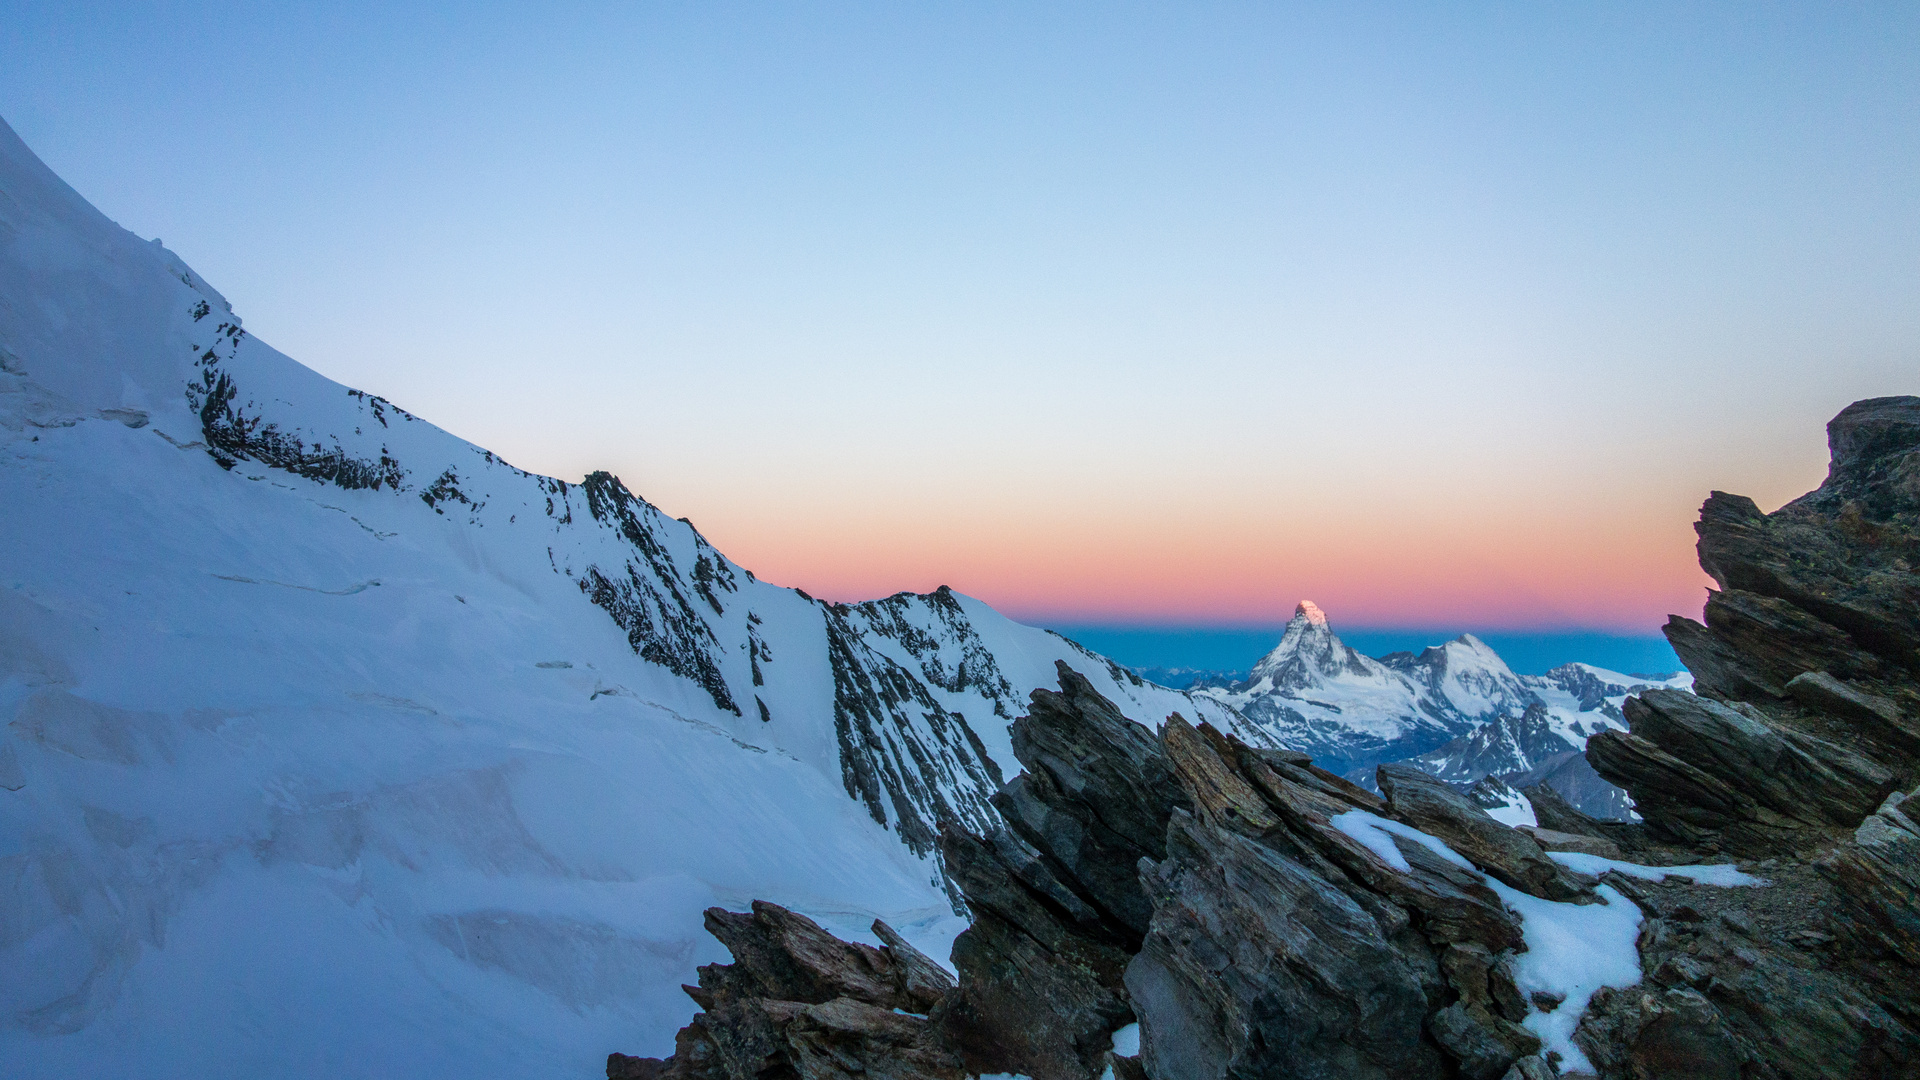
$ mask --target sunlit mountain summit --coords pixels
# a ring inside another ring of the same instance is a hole
[[[1370,786],[1375,764],[1409,759],[1450,781],[1468,783],[1489,775],[1525,774],[1552,764],[1565,764],[1573,773],[1560,778],[1571,801],[1608,816],[1623,816],[1627,805],[1577,763],[1587,737],[1605,729],[1623,729],[1622,701],[1644,688],[1688,685],[1688,676],[1650,680],[1580,663],[1565,664],[1539,676],[1516,675],[1492,648],[1469,633],[1425,649],[1370,658],[1340,641],[1325,612],[1310,600],[1302,600],[1276,646],[1256,663],[1245,680],[1197,682],[1194,691],[1233,707],[1282,744],[1309,754],[1322,766]]]

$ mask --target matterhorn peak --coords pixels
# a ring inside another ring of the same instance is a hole
[[[1295,620],[1304,617],[1314,627],[1325,627],[1329,624],[1325,613],[1313,601],[1303,599],[1298,603],[1294,616]]]

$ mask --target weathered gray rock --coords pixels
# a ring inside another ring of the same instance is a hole
[[[1519,830],[1532,838],[1545,851],[1574,852],[1618,860],[1623,859],[1625,854],[1618,844],[1602,837],[1588,836],[1522,825]]]
[[[1539,1054],[1541,1046],[1539,1038],[1516,1024],[1494,1015],[1484,1007],[1458,1002],[1433,1014],[1428,1023],[1435,1040],[1453,1056],[1459,1065],[1461,1075],[1472,1080],[1495,1080],[1506,1073],[1520,1058]]]
[[[1683,691],[1657,690],[1629,700],[1626,711],[1631,731],[1725,780],[1739,785],[1756,803],[1810,825],[1852,827],[1891,791],[1894,779],[1889,770],[1849,750],[1796,731],[1777,728],[1764,719]]]
[[[1163,858],[1167,816],[1186,799],[1171,776],[1163,755],[1148,728],[1125,717],[1080,675],[1061,662],[1057,665],[1061,691],[1035,690],[1028,715],[1015,721],[1011,731],[1015,753],[1026,769],[992,799],[1011,828],[1061,868],[1061,875],[1134,946],[1145,932],[1152,913],[1135,869],[1140,858]]]
[[[932,1004],[914,1001],[903,994],[891,951],[839,940],[805,916],[764,901],[754,901],[749,912],[730,912],[716,906],[704,915],[705,928],[725,945],[735,958],[731,965],[708,965],[700,970],[702,1006],[722,997],[752,997],[815,1003],[846,997],[889,1008]]]
[[[1878,657],[1857,647],[1843,631],[1813,616],[1788,601],[1735,589],[1709,591],[1705,626],[1682,619],[1681,636],[1689,652],[1681,658],[1695,671],[1696,691],[1722,699],[1764,702],[1785,697],[1785,684],[1799,673],[1826,665],[1849,676],[1879,674],[1884,664]]]
[[[870,930],[884,943],[886,955],[893,961],[892,974],[898,999],[908,1002],[903,1008],[909,1012],[926,1013],[957,987],[954,978],[948,971],[909,943],[884,921],[875,919]]]
[[[951,828],[940,839],[949,875],[967,896],[974,922],[954,943],[953,961],[960,974],[959,986],[931,1016],[973,1073],[1019,1073],[1037,1080],[1092,1080],[1114,1030],[1133,1019],[1121,979],[1130,955],[1093,920],[1075,919],[1056,900],[1074,895],[1062,885],[1051,895],[1024,884],[991,843]]]
[[[1836,923],[1851,949],[1864,959],[1920,974],[1920,825],[1905,809],[1906,805],[1920,806],[1920,788],[1909,794],[1892,796],[1854,832],[1853,843],[1841,846],[1816,865],[1838,885],[1842,902]]]
[[[1892,772],[1863,756],[1810,735],[1774,725],[1756,711],[1745,712],[1686,692],[1659,690],[1628,700],[1626,710],[1632,734],[1604,733],[1589,740],[1588,755],[1598,772],[1629,790],[1653,831],[1698,844],[1719,832],[1728,850],[1763,852],[1778,846],[1802,847],[1823,842],[1831,830],[1852,827],[1888,793],[1895,781]]]
[[[1748,499],[1714,492],[1703,509],[1699,526],[1701,565],[1722,586],[1783,600],[1847,634],[1856,647],[1911,672],[1920,650],[1920,587],[1911,564],[1915,527],[1920,521],[1920,398],[1900,397],[1858,401],[1835,417],[1828,427],[1831,456],[1828,478],[1817,490],[1766,516]],[[1836,666],[1810,665],[1802,670],[1841,671]]]
[[[1585,752],[1599,774],[1631,791],[1637,807],[1654,835],[1681,844],[1704,845],[1717,852],[1723,831],[1745,824],[1741,839],[1763,850],[1771,843],[1789,843],[1784,834],[1799,824],[1763,809],[1726,782],[1665,751],[1645,738],[1629,733],[1609,731],[1590,737]],[[1783,835],[1773,837],[1757,837],[1764,816],[1765,824]]]
[[[707,965],[699,969],[699,986],[686,988],[703,1011],[677,1034],[675,1055],[665,1061],[611,1054],[607,1066],[608,1080],[758,1080],[782,1074],[808,1080],[961,1080],[967,1072],[960,1057],[922,1013],[940,1003],[953,984],[943,971],[878,920],[873,929],[887,944],[880,948],[838,940],[806,917],[763,901],[754,901],[750,913],[708,909],[705,926],[735,955],[732,965]]]
[[[1555,1080],[1555,1074],[1551,1066],[1543,1059],[1539,1057],[1519,1059],[1502,1078],[1502,1080]]]
[[[1169,833],[1169,858],[1146,876],[1157,900],[1152,930],[1127,971],[1127,985],[1143,1022],[1143,1064],[1153,1080],[1221,1080],[1228,1076],[1282,1075],[1369,1078],[1444,1077],[1443,1059],[1422,1028],[1441,980],[1435,963],[1403,925],[1384,923],[1341,889],[1263,844],[1183,811],[1177,813]]]
[[[954,959],[961,983],[934,1017],[972,1070],[1023,1074],[1038,1080],[1090,1080],[1102,1070],[1111,1032],[1133,1019],[1121,975],[1147,930],[1153,910],[1139,878],[1139,861],[1164,857],[1168,816],[1188,798],[1173,780],[1163,751],[1146,727],[1124,716],[1079,674],[1060,664],[1060,692],[1036,690],[1029,713],[1012,726],[1014,749],[1026,771],[993,797],[1009,827],[982,838],[952,827],[942,832],[941,849],[947,872],[974,912],[974,924],[955,942]]]
[[[1443,841],[1460,854],[1512,887],[1546,899],[1567,900],[1585,894],[1588,890],[1548,856],[1532,837],[1497,821],[1450,786],[1409,765],[1380,765],[1376,773],[1382,791],[1386,794],[1392,816]]]
[[[1720,1075],[1800,1078],[1913,1075],[1916,1044],[1911,1027],[1887,1007],[1895,996],[1868,989],[1860,966],[1837,955],[1831,937],[1815,929],[1839,901],[1832,885],[1803,865],[1778,868],[1771,887],[1732,889],[1690,885],[1675,879],[1659,885],[1609,875],[1609,883],[1629,893],[1648,913],[1639,944],[1645,979],[1640,985],[1596,994],[1576,1039],[1605,1076]]]
[[[1421,1029],[1451,1069],[1467,1054],[1477,1069],[1503,1072],[1518,1052],[1488,1051],[1488,1045],[1526,1048],[1531,1037],[1512,1026],[1528,1009],[1512,979],[1510,950],[1520,945],[1520,929],[1479,875],[1448,862],[1418,843],[1399,845],[1407,869],[1396,869],[1332,824],[1332,818],[1360,809],[1334,792],[1294,782],[1268,766],[1266,758],[1203,725],[1197,730],[1175,717],[1161,734],[1174,772],[1196,808],[1192,817],[1174,817],[1185,842],[1170,841],[1168,859],[1144,873],[1157,889],[1155,931],[1127,974],[1144,1033],[1165,1032],[1161,1046],[1198,1044],[1213,1048],[1191,1059],[1201,1071],[1268,1061],[1274,1034],[1233,1020],[1203,1030],[1193,1027],[1201,1015],[1245,1016],[1248,1001],[1292,1003],[1300,994],[1297,984],[1353,987],[1361,975],[1423,990]],[[1301,929],[1327,917],[1332,896],[1345,901],[1344,914],[1377,929],[1369,945],[1347,945],[1361,972],[1325,970],[1316,954],[1264,944],[1244,954],[1232,951],[1272,933],[1331,935],[1329,928]],[[1293,1021],[1314,1030],[1317,1049],[1288,1044],[1296,1075],[1345,1075],[1354,1070],[1424,1067],[1424,1056],[1391,1067],[1352,1056],[1356,1049],[1322,1017]],[[1216,913],[1241,904],[1283,921],[1262,931]],[[1268,893],[1285,882],[1283,902],[1241,895],[1258,872]],[[1454,997],[1469,1010],[1433,1026],[1433,1017]],[[1329,1006],[1365,1012],[1365,1006],[1328,991],[1335,1000]],[[1255,855],[1267,869],[1257,872],[1242,865]],[[1147,1069],[1158,1080],[1158,1058]]]
[[[1920,750],[1920,722],[1899,702],[1821,671],[1806,671],[1790,679],[1785,686],[1787,694],[1807,707],[1868,726],[1878,738],[1892,743],[1907,751]]]

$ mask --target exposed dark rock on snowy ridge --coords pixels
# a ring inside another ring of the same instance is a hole
[[[1001,771],[965,714],[946,703],[959,696],[988,710],[977,719],[1005,727],[1018,705],[1017,694],[950,589],[923,595],[906,593],[853,605],[815,602],[826,633],[825,661],[833,674],[833,717],[844,787],[917,855],[930,856],[942,821],[984,831],[998,825],[989,797],[1001,785]],[[625,541],[620,564],[554,567],[575,578],[581,594],[612,617],[637,655],[699,685],[721,710],[744,716],[732,655],[717,624],[750,573],[733,565],[684,522],[695,550],[690,565],[683,565],[661,533],[676,525],[608,472],[594,472],[576,486],[513,469],[486,454],[486,462],[543,491],[545,513],[560,533],[592,523]],[[236,321],[219,325],[212,344],[196,362],[202,381],[188,386],[210,455],[229,469],[243,459],[344,488],[411,490],[410,473],[383,441],[373,464],[351,456],[334,436],[328,449],[316,430],[274,418],[273,402],[248,399],[226,366],[245,335]],[[454,501],[466,506],[470,525],[485,525],[486,494],[462,491],[455,469],[447,468],[420,495],[430,508]],[[389,414],[408,422],[416,418],[380,398],[349,391],[365,423],[355,425],[354,436],[364,441],[372,422],[387,428]],[[1149,685],[1111,661],[1063,641],[1117,684],[1145,691]],[[761,685],[772,654],[749,628],[745,646],[755,687]],[[756,714],[771,722],[771,711],[756,693]],[[588,513],[576,526],[576,498]]]
[[[1383,801],[1287,751],[1253,748],[1229,734],[1169,717],[1150,756],[1135,726],[1061,673],[1062,693],[1035,692],[1036,738],[1021,739],[1022,797],[1041,807],[1012,821],[1068,817],[1079,826],[975,838],[951,829],[942,840],[977,922],[954,956],[961,983],[932,1013],[970,1071],[1022,1070],[1039,1080],[1090,1080],[1103,1067],[1153,1080],[1209,1080],[1260,1075],[1544,1080],[1577,1063],[1609,1079],[1920,1077],[1920,827],[1904,808],[1920,793],[1899,732],[1911,676],[1885,665],[1873,684],[1796,672],[1779,682],[1810,688],[1757,702],[1652,689],[1626,703],[1627,732],[1599,733],[1588,746],[1600,769],[1630,786],[1646,813],[1645,823],[1597,821],[1542,785],[1530,789],[1541,828],[1507,829],[1448,784],[1410,766],[1381,766]],[[1531,924],[1559,912],[1611,909],[1632,919],[1632,968],[1577,1002],[1539,988]],[[1125,803],[1133,820],[1165,818],[1164,849],[1140,843],[1139,877],[1153,914],[1137,940],[1081,873],[1111,890],[1113,857],[1084,859],[1085,822],[1118,816]],[[1877,617],[1868,634],[1887,634],[1912,612],[1871,589],[1831,589]],[[1106,1031],[1136,1020],[1143,1048],[1137,1064],[1104,1052]],[[1903,503],[1856,497],[1885,514],[1865,536],[1895,546]],[[1834,659],[1858,649],[1899,656],[1905,640],[1862,642],[1847,631]],[[1722,639],[1713,659],[1755,669],[1767,662]],[[1616,869],[1553,852],[1626,857],[1642,866]],[[1892,454],[1920,447],[1883,434],[1864,443]],[[1733,867],[1694,867],[1730,851],[1758,860]],[[1880,550],[1855,561],[1869,572],[1900,557]],[[1832,506],[1818,491],[1794,506]],[[1116,985],[1116,954],[1131,954]],[[1883,464],[1871,476],[1909,476]]]
[[[753,1080],[770,1075],[825,1080],[856,1076],[905,1080],[961,1080],[966,1070],[924,1016],[953,986],[945,970],[908,944],[882,921],[872,927],[885,944],[880,948],[839,941],[805,916],[758,901],[747,914],[713,908],[706,913],[706,927],[733,952],[735,963],[701,967],[698,986],[684,988],[704,1011],[677,1035],[675,1055],[666,1061],[611,1054],[606,1075],[615,1080]]]

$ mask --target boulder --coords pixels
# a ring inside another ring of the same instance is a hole
[[[1429,1021],[1429,1028],[1437,1042],[1451,1054],[1459,1064],[1460,1074],[1470,1080],[1498,1080],[1523,1057],[1537,1055],[1542,1045],[1540,1039],[1519,1025],[1494,1015],[1483,1006],[1458,1002],[1433,1014]]]
[[[1519,830],[1532,838],[1545,851],[1573,852],[1617,860],[1625,859],[1625,854],[1618,844],[1602,837],[1574,834],[1522,825]]]

